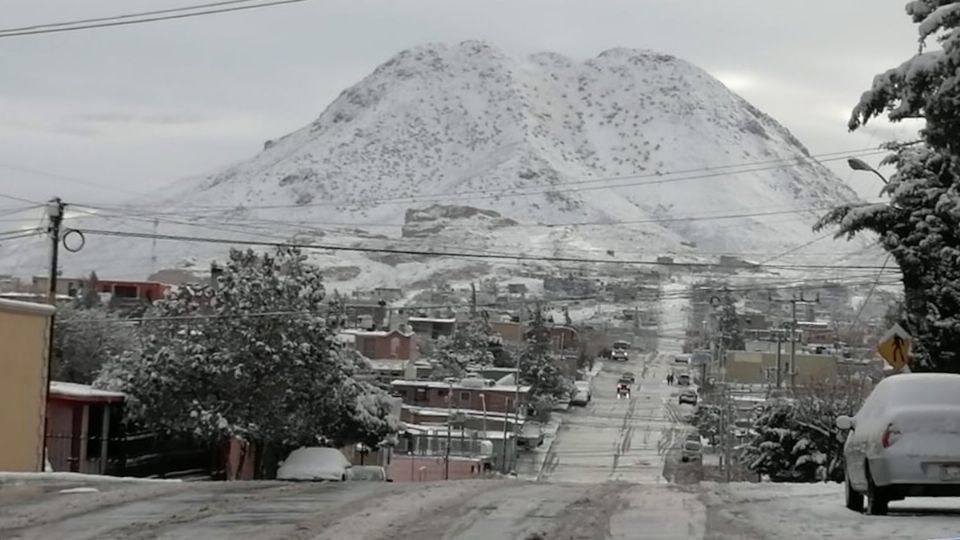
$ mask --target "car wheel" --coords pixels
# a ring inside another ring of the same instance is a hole
[[[866,513],[869,515],[886,515],[888,512],[888,507],[889,499],[883,489],[875,485],[870,472],[868,464],[865,464],[865,474],[868,483],[867,496],[867,504]]]
[[[845,470],[845,504],[848,509],[860,513],[862,513],[864,509],[864,499],[863,495],[854,489],[850,482],[849,476]]]

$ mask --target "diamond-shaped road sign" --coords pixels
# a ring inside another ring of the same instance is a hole
[[[899,324],[894,324],[883,336],[880,340],[877,349],[882,358],[894,369],[901,369],[907,365],[912,344],[912,338]]]

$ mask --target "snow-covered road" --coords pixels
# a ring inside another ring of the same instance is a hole
[[[421,538],[453,540],[518,539],[705,539],[716,540],[821,538],[894,540],[944,538],[960,534],[960,504],[956,500],[912,499],[892,504],[890,517],[865,516],[845,510],[840,485],[703,484],[683,486],[612,481],[588,484],[507,480],[482,480],[408,484],[363,483],[331,484],[289,484],[265,482],[99,485],[96,493],[60,494],[59,489],[0,486],[0,537],[4,539],[206,539],[215,540],[260,539],[375,540]]]

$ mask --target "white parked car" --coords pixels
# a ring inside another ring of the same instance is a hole
[[[571,405],[580,406],[586,406],[591,401],[592,397],[589,381],[575,381],[575,389],[573,398],[569,401]]]
[[[346,481],[350,479],[352,465],[340,451],[334,448],[310,447],[303,447],[292,452],[280,465],[277,475],[277,480],[320,481]]]
[[[960,496],[960,374],[926,374],[897,374],[883,380],[874,389],[854,417],[839,416],[836,423],[840,429],[850,430],[844,447],[846,505],[850,510],[863,511],[864,495],[867,500],[867,514],[885,515],[890,501],[901,500],[908,496]]]

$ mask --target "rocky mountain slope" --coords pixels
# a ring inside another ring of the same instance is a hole
[[[812,239],[810,227],[821,212],[807,211],[856,198],[851,190],[815,160],[787,130],[695,66],[673,57],[646,50],[612,49],[582,63],[551,52],[515,59],[482,42],[466,42],[456,45],[427,45],[399,53],[337,98],[316,120],[299,130],[266,143],[258,155],[212,176],[178,182],[161,197],[117,208],[91,209],[72,220],[79,227],[263,240],[295,237],[329,244],[473,250],[534,255],[650,259],[662,254],[705,256],[722,252],[775,253]],[[101,274],[143,278],[149,269],[203,264],[224,251],[224,245],[92,237],[87,242],[99,247],[65,258],[66,272],[83,272],[95,267]],[[317,255],[320,262],[343,269],[343,287],[372,283],[405,284],[468,266],[483,274],[496,268],[467,260],[427,260],[336,252]],[[710,217],[740,213],[748,216],[719,220]]]

